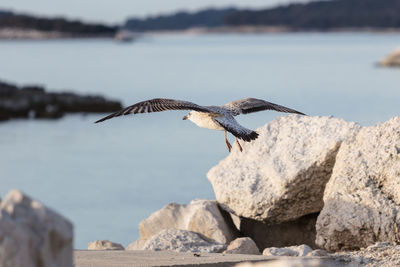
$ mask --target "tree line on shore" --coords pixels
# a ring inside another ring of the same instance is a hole
[[[130,30],[137,31],[166,30],[182,30],[197,27],[206,27],[204,28],[227,26],[231,27],[244,26],[282,26],[292,30],[329,30],[337,28],[374,28],[378,29],[391,28],[400,28],[400,0],[332,0],[330,1],[315,1],[307,3],[294,3],[266,9],[258,10],[241,10],[233,8],[219,9],[208,9],[195,12],[179,12],[174,14],[155,16],[143,19],[132,18],[127,20],[123,27]]]
[[[81,35],[114,35],[121,28],[137,32],[156,31],[184,30],[196,27],[211,28],[227,26],[232,28],[240,26],[281,26],[293,30],[314,30],[351,29],[363,28],[386,29],[400,29],[400,0],[332,0],[330,1],[314,1],[307,3],[294,3],[261,10],[242,10],[230,7],[230,8],[215,9],[211,8],[193,12],[180,11],[176,13],[149,17],[142,19],[133,17],[126,20],[124,24],[111,26],[103,24],[90,24],[75,20],[70,20],[63,18],[42,18],[0,10],[0,29],[5,28],[32,29],[47,32],[51,31]]]
[[[114,35],[118,28],[117,26],[110,26],[102,24],[95,24],[85,23],[81,21],[77,20],[69,20],[61,17],[53,18],[48,18],[36,17],[32,15],[21,14],[17,14],[9,11],[0,11],[0,28],[11,28],[31,30],[35,30],[45,32],[57,32],[74,34],[79,35]]]
[[[275,8],[255,11],[251,10],[247,10],[239,11],[229,15],[225,19],[225,23],[232,26],[247,25],[253,25],[284,26],[295,29],[329,30],[335,28],[362,28],[366,27],[377,28],[400,28],[400,0],[336,0],[334,1],[318,1],[305,4],[300,3],[281,6]]]

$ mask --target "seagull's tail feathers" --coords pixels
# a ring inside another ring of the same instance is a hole
[[[237,123],[237,121],[232,117],[224,117],[220,118],[215,119],[224,129],[232,134],[237,138],[247,142],[251,142],[253,140],[257,139],[259,135],[257,132],[246,128]]]
[[[249,142],[258,138],[259,134],[257,132],[253,131],[250,134],[243,137],[241,139],[245,141]]]
[[[251,142],[253,140],[257,139],[259,135],[258,133],[254,131],[250,131],[249,133],[242,133],[238,134],[234,132],[231,132],[235,137],[242,140],[246,142]]]
[[[243,131],[237,132],[239,131],[230,131],[235,137],[242,140],[246,142],[251,142],[253,140],[257,139],[259,135],[256,131],[254,131],[246,129],[247,130],[249,130],[245,132]]]

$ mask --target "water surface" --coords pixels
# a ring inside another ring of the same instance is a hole
[[[343,33],[334,34],[208,35],[195,36],[173,35],[147,37],[132,44],[120,44],[107,40],[0,41],[0,79],[21,84],[39,83],[56,91],[71,89],[81,93],[99,93],[121,100],[126,105],[154,97],[166,97],[188,100],[201,104],[220,104],[246,97],[257,97],[291,107],[311,115],[331,115],[366,125],[375,125],[399,114],[400,90],[400,74],[398,69],[378,68],[373,64],[400,45],[400,34],[359,34]],[[88,242],[98,239],[107,239],[127,245],[138,237],[137,224],[156,210],[171,202],[186,203],[195,198],[214,198],[213,190],[206,178],[207,171],[227,155],[222,133],[199,128],[187,121],[182,121],[185,111],[177,111],[127,117],[111,120],[101,124],[92,123],[103,115],[71,115],[59,120],[16,120],[0,124],[0,176],[1,186],[0,193],[3,197],[12,188],[20,189],[58,211],[73,221],[75,228],[75,243],[77,248],[86,248]],[[250,128],[256,128],[281,115],[269,111],[240,117],[238,121]]]

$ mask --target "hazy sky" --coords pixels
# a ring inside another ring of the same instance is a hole
[[[267,7],[292,2],[306,2],[306,0],[1,0],[0,5],[0,9],[11,9],[18,12],[26,12],[41,15],[52,16],[61,15],[76,19],[74,18],[84,19],[88,21],[101,22],[118,23],[123,22],[128,16],[145,16],[163,13],[169,13],[178,10],[195,10],[207,7],[220,7],[233,6],[254,8]]]

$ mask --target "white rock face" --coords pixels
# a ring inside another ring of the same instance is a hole
[[[299,246],[294,246],[279,248],[273,247],[264,249],[263,254],[265,256],[285,256],[300,257],[305,256],[311,252],[312,252],[312,250],[309,246],[305,245],[301,245]]]
[[[232,241],[227,248],[223,253],[226,254],[248,254],[257,255],[261,254],[257,246],[253,240],[251,238],[247,237],[241,237],[243,238],[238,238]]]
[[[198,233],[219,243],[223,244],[228,243],[235,238],[233,227],[229,226],[220,211],[216,201],[196,199],[192,201],[187,205],[172,203],[157,211],[148,218],[142,221],[139,226],[139,230],[140,236],[139,240],[128,246],[128,250],[140,250],[148,239],[165,229],[178,229],[192,231]]]
[[[108,240],[95,240],[97,241],[90,242],[88,245],[88,250],[124,250],[124,248],[121,244],[112,242]]]
[[[325,205],[317,220],[317,236],[316,243],[327,250],[334,251],[342,249],[354,249],[367,246],[379,241],[383,242],[398,243],[400,239],[400,140],[400,117],[395,117],[387,122],[376,126],[363,128],[356,137],[343,143],[338,153],[331,179],[327,185],[324,196]]]
[[[198,234],[194,232],[184,230],[172,229],[163,230],[146,241],[143,248],[145,250],[152,250],[156,251],[167,250],[179,252],[209,253],[215,253],[220,252],[225,249],[225,245],[216,242],[212,240]]]
[[[292,115],[279,118],[257,130],[259,138],[252,142],[243,142],[243,153],[236,149],[216,166],[210,170],[207,176],[213,187],[218,201],[223,208],[239,216],[272,223],[279,223],[294,220],[304,215],[320,211],[323,206],[322,198],[325,185],[330,178],[337,151],[342,141],[356,134],[361,128],[358,124],[350,123],[340,119],[329,117],[314,117]]]
[[[73,225],[67,220],[38,202],[29,198],[17,190],[12,190],[0,204],[0,266],[5,267],[13,267],[17,266],[32,267],[38,266],[45,267],[71,267],[73,264],[73,247],[72,243],[73,239]]]

